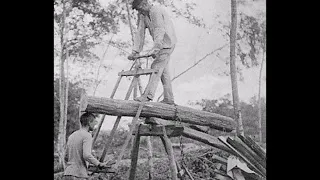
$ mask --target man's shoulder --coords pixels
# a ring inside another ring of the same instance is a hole
[[[72,133],[69,137],[70,138],[77,138],[82,137],[86,138],[91,137],[91,134],[88,132],[80,129]]]

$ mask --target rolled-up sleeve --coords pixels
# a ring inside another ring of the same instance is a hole
[[[142,51],[144,43],[145,36],[145,32],[146,26],[144,21],[144,17],[143,15],[139,13],[138,18],[137,31],[134,36],[134,42],[133,51],[140,52]]]
[[[93,137],[87,136],[83,139],[83,158],[87,161],[97,166],[98,164],[99,166],[99,161],[91,154],[92,138]]]
[[[150,13],[150,17],[153,23],[154,27],[154,48],[158,49],[162,49],[163,45],[162,43],[165,32],[165,24],[163,15],[159,8]]]

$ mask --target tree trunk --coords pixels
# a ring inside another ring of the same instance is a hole
[[[57,149],[59,156],[59,163],[62,164],[63,168],[65,167],[64,156],[65,136],[64,137],[65,131],[65,105],[65,76],[64,71],[65,53],[64,33],[65,23],[66,10],[65,6],[65,2],[64,0],[62,1],[63,5],[63,14],[61,23],[60,40],[61,46],[60,65],[60,82],[59,86],[60,102],[60,115],[59,126],[58,141],[58,145]]]
[[[262,75],[263,65],[265,58],[264,59],[265,49],[263,49],[263,55],[260,68],[259,77],[259,85],[258,100],[258,111],[259,127],[259,139],[262,144],[262,118],[261,103],[261,85]]]
[[[64,122],[63,129],[64,127],[63,139],[64,143],[63,141],[63,148],[64,152],[66,148],[66,142],[67,138],[66,140],[67,128],[67,124],[68,118],[67,119],[68,106],[68,94],[69,84],[68,73],[69,71],[68,66],[68,60],[69,56],[67,48],[66,50],[66,60],[65,58],[66,66],[66,70],[65,85],[66,83],[65,87],[64,108]]]
[[[176,106],[155,102],[146,102],[139,117],[156,117],[173,121],[175,121],[179,118],[182,122],[199,125],[206,126],[219,130],[229,132],[235,129],[235,123],[232,118],[213,113],[208,112],[194,109],[188,107],[180,106]],[[128,100],[123,100],[89,96],[86,98],[82,98],[84,102],[81,102],[84,104],[83,108],[86,107],[84,110],[88,112],[96,113],[105,114],[116,116],[129,116],[134,117],[140,104],[140,102]]]
[[[237,4],[236,0],[231,0],[231,20],[230,39],[230,72],[231,76],[232,92],[233,100],[234,112],[234,116],[237,123],[237,134],[245,135],[244,134],[244,132],[242,122],[240,106],[238,91],[237,81],[236,60],[235,52],[236,44],[237,23]]]

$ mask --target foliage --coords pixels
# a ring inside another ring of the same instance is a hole
[[[78,120],[79,114],[79,102],[82,89],[80,88],[79,87],[79,83],[75,83],[69,82],[68,99],[68,116],[66,131],[66,137],[68,137],[71,133],[80,128],[79,119]],[[59,98],[59,79],[55,79],[54,82],[54,140],[56,143],[58,137],[59,129],[60,110],[59,105],[60,105]]]
[[[101,42],[103,35],[110,33],[115,33],[119,31],[119,19],[124,18],[119,15],[121,11],[117,11],[115,6],[111,5],[104,9],[98,1],[94,0],[89,1],[73,0],[66,0],[66,18],[63,22],[63,7],[61,0],[54,0],[54,22],[56,23],[55,34],[59,37],[64,36],[65,40],[65,48],[67,49],[70,56],[75,56],[84,60],[89,60],[85,57],[92,59],[97,59],[96,55],[90,51],[90,49]],[[61,32],[61,28],[65,28],[65,32]],[[61,47],[55,47],[58,49],[61,51]],[[61,42],[57,42],[56,46],[57,44]]]
[[[239,15],[238,14],[238,18],[237,25],[238,23],[237,34],[237,41],[236,48],[237,60],[241,66],[237,66],[237,72],[240,73],[241,78],[241,71],[242,67],[249,68],[258,66],[261,62],[261,58],[263,55],[263,50],[266,50],[266,18],[265,13],[266,15],[265,9],[261,9],[259,8],[254,11],[250,8],[261,3],[264,1],[249,0],[251,1],[238,1],[238,6],[237,10]],[[218,29],[224,34],[222,35],[228,40],[230,37],[230,22],[226,22],[219,21],[220,26],[222,27]],[[229,61],[226,61],[227,66]],[[251,11],[248,11],[249,7]]]
[[[247,68],[260,65],[259,64],[259,62],[257,58],[258,55],[261,55],[263,49],[264,51],[265,49],[266,33],[266,20],[260,20],[256,17],[244,14],[245,13],[240,13],[240,17],[239,30],[238,34],[239,42],[237,45],[237,52],[242,64]],[[249,46],[249,48],[245,49],[246,46]],[[240,43],[244,45],[240,46]]]

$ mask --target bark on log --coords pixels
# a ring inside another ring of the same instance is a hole
[[[232,118],[213,113],[193,109],[188,107],[171,105],[155,102],[146,102],[139,117],[156,117],[168,120],[175,121],[178,117],[183,122],[197,125],[208,126],[215,129],[229,132],[235,129],[236,125],[235,121]],[[87,96],[86,98],[82,98],[84,102],[82,107],[84,111],[95,113],[105,114],[109,115],[118,116],[129,116],[134,117],[140,104],[140,102],[133,101],[127,100],[128,101],[115,99],[105,98],[99,97]]]

